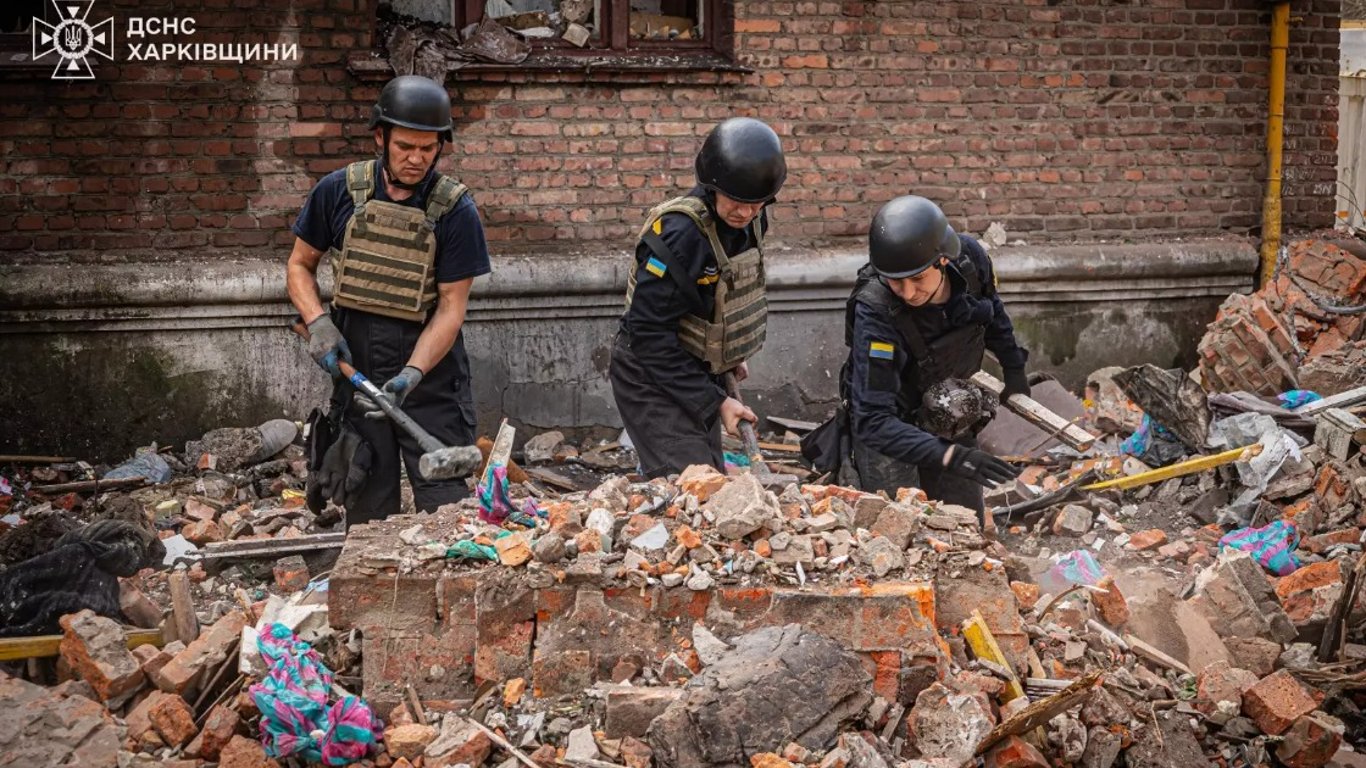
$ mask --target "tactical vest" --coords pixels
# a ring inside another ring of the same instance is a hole
[[[852,347],[855,304],[862,303],[889,315],[914,363],[904,373],[897,405],[903,416],[910,417],[919,409],[923,392],[935,383],[951,378],[968,378],[980,369],[985,350],[985,325],[974,323],[952,329],[930,342],[926,342],[915,322],[909,307],[879,279],[871,265],[866,265],[860,271],[855,286],[846,305],[846,345]],[[966,290],[977,299],[985,298],[978,272],[966,253],[962,253],[949,265],[963,277]],[[847,398],[847,362],[841,377],[842,397]]]
[[[758,352],[765,342],[767,307],[765,273],[762,254],[762,233],[758,218],[750,225],[757,246],[734,256],[728,256],[720,241],[712,215],[702,199],[685,195],[668,201],[650,210],[639,236],[666,265],[679,263],[653,228],[665,214],[680,213],[688,216],[706,237],[712,249],[718,268],[714,307],[710,321],[690,312],[680,320],[679,341],[686,351],[702,360],[712,373],[721,373],[732,369]],[[685,297],[697,297],[697,286],[688,284],[691,279],[679,266],[667,269]],[[625,307],[629,310],[635,291],[638,270],[633,262],[627,286]]]
[[[335,281],[333,305],[395,318],[423,322],[436,302],[435,256],[438,244],[435,232],[437,221],[456,206],[469,188],[450,177],[438,174],[432,185],[425,210],[373,198],[377,182],[378,160],[351,163],[346,170],[347,187],[356,208],[347,226],[341,250],[331,252]]]

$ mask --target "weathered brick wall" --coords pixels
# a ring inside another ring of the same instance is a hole
[[[491,237],[505,251],[515,242],[559,241],[535,248],[569,249],[575,240],[626,240],[645,208],[691,181],[691,156],[708,125],[734,113],[769,120],[787,140],[792,174],[775,215],[779,236],[803,242],[863,233],[878,203],[908,190],[934,197],[971,232],[1001,220],[1013,236],[1036,242],[1120,238],[1135,241],[1256,230],[1262,186],[1269,5],[1259,0],[1170,0],[1132,5],[1099,0],[955,2],[737,0],[737,51],[753,75],[665,74],[628,83],[533,75],[451,81],[460,120],[454,156],[446,165],[476,190]],[[120,31],[116,62],[98,61],[94,83],[53,83],[43,74],[0,74],[0,262],[208,257],[278,255],[292,240],[286,228],[315,178],[370,150],[363,122],[380,86],[347,71],[348,54],[370,47],[370,8],[366,0],[165,0],[98,3],[93,17],[112,10]],[[1287,90],[1285,215],[1288,227],[1325,227],[1333,222],[1338,0],[1314,0],[1296,6]],[[195,42],[299,43],[301,61],[243,65],[129,63],[123,33],[128,15],[196,17]]]

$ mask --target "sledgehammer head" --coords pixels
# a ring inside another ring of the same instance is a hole
[[[444,448],[424,453],[419,460],[419,473],[425,480],[441,480],[465,477],[475,472],[483,463],[483,457],[477,446],[471,445]]]

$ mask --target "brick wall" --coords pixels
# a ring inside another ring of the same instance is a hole
[[[733,113],[759,116],[776,126],[790,150],[791,177],[774,216],[780,238],[807,243],[862,233],[879,203],[909,190],[934,197],[971,232],[1001,220],[1013,236],[1035,241],[1144,240],[1256,231],[1262,186],[1269,5],[1259,0],[1169,0],[1133,5],[1098,0],[955,2],[738,0],[736,48],[754,74],[669,74],[608,83],[575,76],[513,75],[451,81],[459,122],[455,153],[445,164],[476,190],[491,240],[503,252],[528,241],[623,241],[648,206],[691,183],[691,157],[708,125]],[[160,259],[192,251],[200,258],[280,254],[290,244],[287,226],[315,178],[371,150],[363,122],[381,84],[349,73],[347,56],[371,45],[367,0],[178,0],[97,2],[92,19],[112,10],[120,34],[116,62],[98,61],[94,83],[54,83],[44,73],[0,77],[0,262]],[[1285,216],[1292,229],[1330,226],[1334,207],[1338,0],[1313,0],[1296,4],[1287,90]],[[127,62],[126,18],[159,15],[197,18],[196,42],[299,43],[301,61],[224,65]]]

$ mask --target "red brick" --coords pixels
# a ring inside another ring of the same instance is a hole
[[[1221,660],[1207,666],[1200,672],[1197,682],[1197,694],[1194,706],[1207,716],[1212,715],[1217,711],[1219,702],[1233,702],[1236,710],[1229,715],[1236,716],[1241,707],[1244,692],[1258,682],[1257,676],[1248,670],[1231,667],[1228,662]]]
[[[1288,768],[1323,768],[1340,748],[1342,739],[1340,722],[1331,722],[1328,716],[1318,712],[1298,718],[1283,736],[1283,741],[1277,746],[1276,755]]]
[[[990,750],[985,757],[986,768],[1049,768],[1049,763],[1038,750],[1017,736],[1009,736],[1002,742]]]
[[[238,735],[232,737],[228,744],[223,748],[220,754],[219,768],[280,768],[275,760],[266,757],[263,747],[255,740]]]
[[[198,756],[208,760],[216,760],[222,750],[238,731],[242,724],[241,718],[236,711],[224,705],[217,705],[208,714],[198,738],[199,744]]]
[[[144,673],[137,660],[128,650],[123,632],[117,623],[107,618],[97,616],[87,609],[61,617],[60,624],[64,633],[59,645],[60,655],[82,679],[91,685],[100,699],[106,701],[120,697],[141,687],[145,680]]]
[[[200,636],[152,675],[152,681],[161,690],[183,696],[196,691],[204,676],[213,672],[226,658],[228,647],[239,637],[246,622],[242,612],[235,611],[225,615],[212,626],[201,630]]]
[[[177,747],[186,743],[197,734],[193,712],[182,697],[171,695],[166,695],[158,698],[148,711],[148,717],[152,726],[167,745]]]
[[[1284,602],[1286,598],[1321,587],[1342,582],[1342,566],[1338,560],[1330,560],[1304,566],[1290,574],[1275,581],[1275,593]]]
[[[1096,586],[1105,592],[1093,591],[1089,593],[1092,601],[1102,621],[1112,627],[1118,628],[1127,623],[1130,617],[1130,612],[1126,599],[1113,579],[1107,574]]]
[[[1167,537],[1165,532],[1160,529],[1149,529],[1151,530],[1140,531],[1132,534],[1126,547],[1133,550],[1142,551],[1153,549],[1161,546],[1167,542]]]
[[[1243,695],[1243,712],[1264,732],[1271,735],[1279,735],[1289,729],[1296,719],[1316,709],[1317,704],[1309,689],[1301,683],[1288,671],[1280,670],[1254,684]]]

